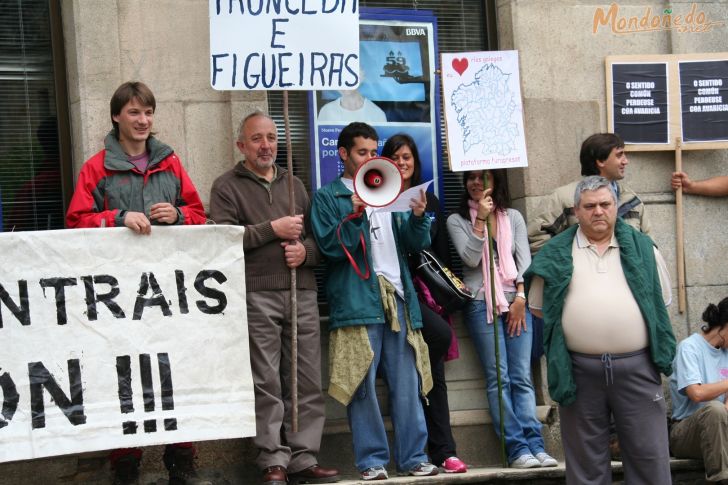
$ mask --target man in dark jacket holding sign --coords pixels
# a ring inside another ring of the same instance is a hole
[[[248,330],[255,395],[257,433],[254,442],[259,451],[257,463],[263,474],[262,483],[266,485],[286,485],[288,479],[292,483],[329,483],[338,481],[338,471],[318,466],[317,459],[325,417],[321,382],[320,329],[316,285],[313,269],[321,259],[305,218],[310,208],[309,198],[301,181],[294,176],[295,202],[295,216],[289,216],[289,191],[288,172],[275,164],[277,148],[277,128],[272,119],[258,110],[242,120],[236,145],[246,159],[215,180],[211,191],[210,216],[215,223],[245,226],[243,245],[245,253]],[[299,429],[293,433],[291,426],[291,328],[291,268],[296,268],[297,297]]]
[[[126,226],[138,234],[151,234],[152,225],[204,224],[206,220],[202,203],[195,188],[177,156],[171,148],[154,137],[152,131],[156,101],[150,89],[142,82],[126,82],[117,89],[109,103],[113,128],[105,139],[105,148],[83,164],[66,217],[66,226],[71,228],[112,227]],[[164,462],[169,471],[169,485],[202,485],[211,483],[198,478],[195,468],[194,459],[196,451],[192,443],[179,443],[165,447]],[[114,484],[137,483],[142,452],[139,448],[113,450],[110,457],[114,471]]]

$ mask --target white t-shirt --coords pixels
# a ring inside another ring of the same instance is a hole
[[[687,397],[686,388],[694,384],[709,384],[719,382],[728,378],[728,350],[713,348],[700,333],[694,333],[679,344],[673,366],[673,373],[670,378],[670,386],[673,408],[672,415],[673,419],[684,419],[690,416],[708,402],[695,403]],[[725,402],[725,396],[721,395],[715,399],[721,402]]]
[[[392,227],[392,213],[379,211],[373,212],[372,208],[367,207],[366,211],[369,222],[369,233],[370,247],[366,248],[370,252],[373,266],[372,271],[378,275],[384,276],[395,288],[397,293],[400,297],[404,298],[404,291],[395,239]],[[341,180],[347,188],[353,192],[353,180],[342,178]]]

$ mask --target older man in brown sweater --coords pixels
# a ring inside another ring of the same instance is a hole
[[[338,471],[319,466],[316,457],[319,450],[324,421],[324,403],[321,389],[320,330],[315,277],[312,269],[320,260],[319,252],[304,217],[309,212],[310,203],[304,184],[294,176],[296,216],[289,216],[288,201],[289,184],[286,170],[275,165],[277,146],[277,127],[269,116],[257,111],[242,120],[236,145],[246,158],[215,181],[211,190],[210,217],[217,223],[245,226],[243,241],[245,256],[248,323],[251,361],[255,391],[257,433],[253,441],[259,450],[257,462],[262,471],[262,483],[266,485],[285,485],[289,481],[293,483],[328,483],[338,481]],[[297,268],[298,371],[299,429],[294,433],[291,428],[290,376],[291,350],[290,268]]]

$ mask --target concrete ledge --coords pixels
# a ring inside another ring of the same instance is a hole
[[[501,484],[522,483],[526,485],[555,485],[564,483],[565,475],[565,464],[561,461],[557,467],[530,469],[525,470],[493,467],[484,467],[470,468],[466,474],[441,474],[431,477],[397,476],[391,469],[390,478],[384,484],[406,484],[410,485],[419,484]],[[672,459],[671,464],[673,479],[673,485],[693,485],[702,482],[704,476],[702,462],[695,460],[684,460]],[[259,475],[247,475],[239,468],[214,472],[205,470],[205,475],[214,481],[215,485],[253,485],[259,482]],[[362,485],[371,483],[360,480],[357,473],[341,473],[340,485]],[[612,462],[613,483],[619,484],[623,483],[623,467],[621,462]],[[145,476],[142,483],[146,484],[167,485],[166,477],[162,475],[155,476]]]
[[[53,483],[62,484],[108,485],[111,481],[111,475],[105,453],[84,455],[80,457],[70,456],[4,464],[0,465],[0,482],[4,485]],[[555,485],[564,483],[565,467],[562,460],[557,467],[522,470],[490,466],[473,466],[464,474],[450,475],[442,473],[433,477],[398,477],[392,468],[389,479],[386,483],[403,484],[465,484],[488,483],[497,484],[520,483],[535,485]],[[249,454],[240,447],[242,441],[246,441],[244,448],[250,446],[247,440],[230,440],[214,443],[216,449],[211,450],[202,444],[200,460],[200,475],[218,485],[253,485],[259,483],[260,473],[255,467]],[[671,465],[674,485],[694,485],[704,481],[703,463],[699,460],[673,459]],[[145,450],[146,465],[142,469],[141,485],[168,485],[166,473],[161,466],[159,456],[164,447],[150,447]],[[341,485],[363,484],[353,466],[341,467]],[[623,467],[621,462],[611,462],[614,483],[623,483]],[[220,460],[221,448],[232,448],[239,454],[233,462]],[[58,466],[67,462],[75,463],[78,458],[80,463],[77,474],[69,474],[68,467]],[[20,468],[9,474],[15,467]]]
[[[401,477],[390,475],[390,479],[385,483],[404,484],[464,484],[524,482],[541,485],[563,483],[565,475],[565,464],[561,461],[557,467],[529,469],[525,470],[493,467],[471,468],[467,473],[454,475],[442,473],[433,477],[415,477],[405,476]],[[692,460],[672,459],[671,464],[671,469],[673,473],[673,484],[694,483],[694,480],[703,478],[703,466],[700,460]],[[621,462],[611,462],[612,471],[614,480],[622,479],[623,467]],[[362,485],[368,483],[355,478],[351,479],[345,479],[338,483],[342,485]]]

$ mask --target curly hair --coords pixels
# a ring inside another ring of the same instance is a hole
[[[728,296],[720,301],[717,305],[711,303],[707,306],[702,315],[702,320],[707,323],[701,327],[702,332],[707,332],[717,327],[723,328],[728,322]]]

